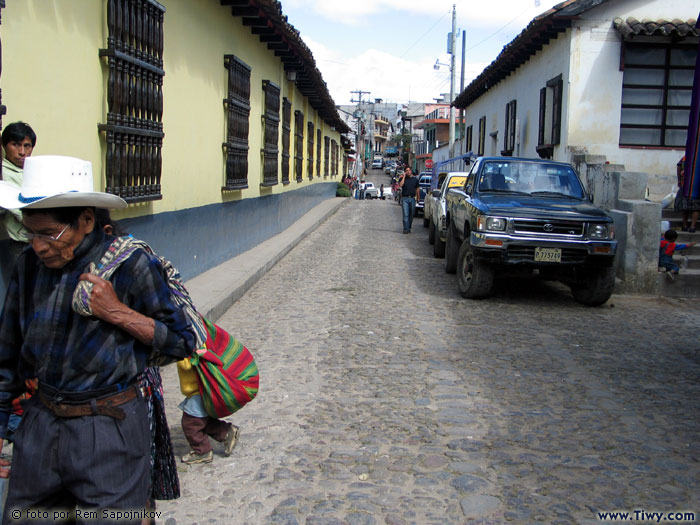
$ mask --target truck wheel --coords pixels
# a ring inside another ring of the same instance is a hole
[[[423,222],[423,226],[424,228],[428,228],[429,226],[429,218],[426,218],[425,216],[425,212],[424,210]]]
[[[573,296],[576,301],[587,306],[599,306],[605,303],[610,297],[613,291],[615,280],[615,275],[614,266],[592,269],[586,271],[582,280],[571,286]]]
[[[469,239],[465,239],[462,243],[458,253],[457,274],[458,288],[462,297],[470,299],[481,299],[489,296],[492,290],[494,281],[494,268],[476,259],[472,250]]]
[[[432,218],[429,219],[428,234],[428,240],[429,244],[433,245],[435,241],[436,234],[435,230],[435,226],[432,220]]]
[[[452,274],[456,273],[457,267],[457,262],[459,246],[458,247],[457,241],[451,227],[448,230],[445,251],[445,269],[446,273]],[[437,245],[437,238],[436,243]]]
[[[441,258],[445,257],[445,250],[446,246],[444,241],[440,237],[439,233],[436,228],[434,244],[433,247],[433,254],[435,258]]]

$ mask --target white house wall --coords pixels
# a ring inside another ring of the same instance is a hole
[[[699,4],[686,0],[661,0],[641,2],[637,0],[612,0],[584,13],[581,20],[574,21],[571,31],[571,75],[568,88],[568,100],[563,107],[568,109],[568,140],[562,133],[562,143],[574,148],[585,147],[590,154],[605,155],[610,163],[624,165],[627,171],[648,173],[652,175],[675,174],[675,166],[683,151],[676,149],[618,147],[619,139],[623,74],[620,70],[621,35],[613,26],[612,20],[617,17],[625,19],[631,16],[639,20],[648,19],[687,19],[697,17]],[[555,152],[555,156],[564,160],[561,152]]]
[[[508,77],[500,81],[496,86],[492,87],[466,109],[466,126],[472,125],[472,150],[476,153],[478,146],[479,119],[486,115],[486,135],[484,155],[499,155],[504,146],[505,118],[506,103],[516,99],[516,117],[519,122],[519,148],[517,138],[513,156],[538,157],[536,150],[539,116],[539,93],[541,88],[545,86],[547,81],[561,74],[564,80],[563,99],[562,103],[565,108],[568,95],[567,80],[569,76],[569,32],[567,31],[551,42]],[[566,112],[562,111],[562,145],[566,140]],[[566,153],[559,147],[555,147],[555,159],[567,160]],[[495,131],[499,132],[495,142],[489,134]]]

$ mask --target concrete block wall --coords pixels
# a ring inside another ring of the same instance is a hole
[[[624,166],[608,164],[604,156],[584,154],[572,155],[572,162],[587,185],[596,205],[608,211],[614,220],[618,244],[616,293],[658,294],[658,277],[657,273],[658,259],[659,225],[661,218],[661,204],[645,200],[649,175],[645,173],[625,172]]]

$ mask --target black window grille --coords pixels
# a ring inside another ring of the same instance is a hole
[[[290,146],[291,124],[291,103],[286,97],[283,99],[282,110],[282,155],[281,178],[283,184],[288,184],[290,181]]]
[[[506,104],[505,117],[504,148],[501,154],[505,156],[512,156],[515,147],[516,135],[516,100],[513,100]]]
[[[316,136],[316,171],[318,176],[321,177],[321,167],[322,145],[322,133],[321,129],[317,129]]]
[[[263,186],[272,186],[278,183],[278,150],[280,98],[280,87],[275,83],[265,80],[262,86],[264,94],[265,106],[265,112],[263,116],[264,126],[264,147],[262,151],[263,161]]]
[[[307,148],[308,153],[307,166],[307,172],[309,180],[313,180],[314,164],[314,125],[310,120],[307,124],[308,131]]]
[[[466,128],[466,151],[472,151],[473,139],[473,126],[471,125]]]
[[[338,144],[334,138],[331,142],[331,153],[332,157],[331,166],[331,176],[336,176],[338,173]]]
[[[330,137],[326,136],[324,138],[324,154],[323,177],[329,177],[329,173],[330,141]]]
[[[161,186],[163,127],[163,24],[165,8],[154,0],[107,0],[107,49],[99,49],[99,56],[107,59],[108,70],[107,93],[107,122],[98,126],[99,131],[105,133],[106,150],[105,159],[106,192],[116,194],[130,203],[162,199]]]
[[[296,110],[295,113],[295,173],[297,182],[303,182],[303,149],[304,127],[304,117],[303,112]]]
[[[479,128],[478,147],[477,156],[484,156],[485,146],[486,121],[486,116],[482,116],[479,120]]]
[[[227,140],[223,145],[226,156],[226,166],[225,170],[226,180],[223,190],[236,190],[248,188],[248,167],[250,99],[250,79],[251,67],[246,64],[234,55],[224,55],[224,64],[228,72],[228,97],[223,101],[227,111]]]
[[[536,149],[540,157],[545,158],[553,158],[554,146],[560,144],[561,136],[561,125],[563,90],[563,83],[562,74],[546,82],[546,86],[540,90],[540,101],[538,125],[538,144]]]
[[[619,145],[684,148],[686,143],[695,65],[697,53],[697,45],[678,42],[672,43],[638,43],[624,42],[622,52],[623,80]]]

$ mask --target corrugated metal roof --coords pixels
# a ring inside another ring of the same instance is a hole
[[[632,38],[639,35],[652,36],[669,36],[674,37],[699,36],[700,32],[695,28],[697,21],[696,19],[691,19],[684,21],[678,19],[670,20],[654,20],[644,19],[640,21],[633,17],[629,17],[625,20],[616,17],[613,21],[614,27],[621,33],[624,38]]]

